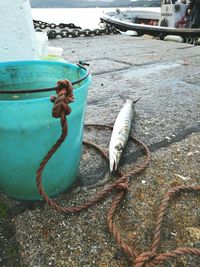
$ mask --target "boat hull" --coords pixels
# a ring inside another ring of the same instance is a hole
[[[192,39],[200,37],[200,28],[175,28],[169,27],[157,26],[142,24],[134,23],[121,19],[119,19],[113,15],[111,16],[108,14],[103,14],[101,17],[101,21],[105,23],[110,26],[114,27],[119,30],[124,32],[129,30],[137,32],[139,36],[146,34],[147,34],[151,35],[155,37],[159,37],[160,39],[164,39],[165,36],[170,35],[177,35],[183,37],[185,42],[188,38]]]

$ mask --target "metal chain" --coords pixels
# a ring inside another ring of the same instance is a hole
[[[87,29],[83,29],[79,26],[77,26],[72,23],[67,24],[63,23],[58,24],[52,23],[42,22],[44,21],[33,20],[35,30],[38,31],[43,31],[47,29],[47,28],[51,28],[47,32],[48,39],[55,39],[59,37],[62,38],[70,38],[81,37],[99,36],[105,34],[105,35],[114,34],[119,34],[119,31],[115,28],[111,26],[106,25],[105,29],[101,29],[97,28],[93,30]],[[59,31],[55,29],[63,29]]]
[[[76,25],[72,23],[64,24],[66,23],[61,23],[57,25],[54,23],[49,23],[38,20],[33,20],[34,28],[36,29],[40,28],[38,29],[44,29],[49,28],[54,29],[58,28],[62,29],[66,28],[73,29],[81,29],[81,27],[80,26],[76,26]]]

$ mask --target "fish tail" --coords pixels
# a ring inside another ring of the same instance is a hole
[[[134,100],[130,97],[122,95],[124,94],[119,93],[120,98],[125,102],[128,100],[131,100],[133,103],[134,104],[138,102],[141,98],[141,97],[136,100]]]

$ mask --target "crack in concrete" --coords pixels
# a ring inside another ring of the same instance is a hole
[[[130,69],[130,67],[133,67],[131,66],[127,67],[121,68],[118,69],[114,69],[109,71],[107,71],[93,72],[92,75],[95,76],[107,74],[112,73],[118,72]]]
[[[132,64],[124,61],[122,60],[120,60],[108,57],[103,57],[105,58],[99,58],[94,61],[103,60],[105,60],[118,63],[124,64],[130,66],[132,66]]]
[[[195,45],[191,45],[192,46],[183,47],[179,47],[175,49],[180,50],[190,49],[196,47]]]
[[[147,67],[151,67],[149,68],[155,67],[153,68],[160,67],[161,69],[161,70],[166,68],[166,69],[170,67],[170,65],[175,66],[175,64],[180,65],[182,65],[178,62],[162,62],[164,61],[149,62],[138,64],[131,64],[116,60],[112,59],[108,59],[111,61],[121,63],[128,65],[127,67],[123,67],[121,68],[115,69],[108,71],[97,71],[92,73],[93,76],[96,76],[106,74],[117,72],[125,71],[130,70],[134,67],[136,67],[135,71],[140,69],[142,67],[146,68]],[[166,66],[167,65],[169,66]],[[173,78],[174,80],[174,77]],[[180,77],[179,78],[180,80]],[[171,78],[170,79],[171,81]]]
[[[112,59],[108,59],[110,60],[117,63],[121,63],[129,66],[132,66],[132,64],[121,60],[114,59],[110,58]]]

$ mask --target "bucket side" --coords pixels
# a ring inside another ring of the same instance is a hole
[[[40,198],[37,189],[35,179],[37,169],[41,161],[51,147],[57,140],[61,133],[61,128],[59,119],[52,118],[51,115],[53,104],[49,101],[49,97],[30,100],[12,101],[7,100],[1,101],[0,108],[1,115],[0,122],[0,190],[10,196],[19,199],[25,199],[32,200]],[[88,87],[91,81],[90,76],[80,84],[74,92],[75,102],[70,104],[72,110],[71,114],[67,117],[68,125],[68,135],[65,141],[55,154],[49,161],[44,171],[43,178],[43,183],[45,191],[51,196],[56,195],[69,187],[74,181],[77,173],[81,155],[84,117],[85,112]]]

